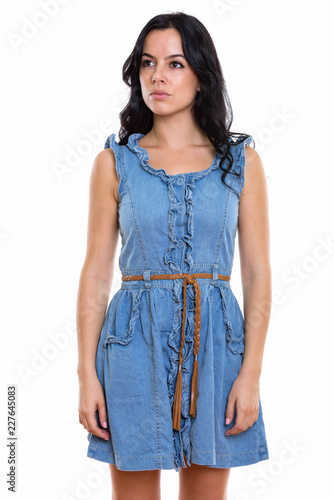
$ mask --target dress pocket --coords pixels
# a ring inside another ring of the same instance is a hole
[[[245,342],[245,336],[244,319],[240,307],[236,298],[231,289],[220,287],[222,302],[224,321],[226,328],[225,338],[229,349],[233,354],[241,354],[244,352]]]
[[[140,289],[138,290],[122,290],[123,293],[119,294],[116,301],[112,300],[108,308],[106,319],[106,325],[105,336],[103,344],[103,348],[106,349],[108,344],[117,344],[125,346],[132,342],[134,329],[140,312],[140,308],[141,296],[145,289]]]

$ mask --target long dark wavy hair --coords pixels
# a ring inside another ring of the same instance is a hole
[[[129,101],[119,115],[121,126],[119,132],[119,145],[126,145],[131,134],[136,133],[147,134],[153,127],[153,113],[143,101],[139,76],[139,72],[144,41],[148,33],[153,29],[163,30],[174,28],[180,33],[185,57],[201,82],[201,91],[197,93],[193,108],[194,116],[197,123],[207,134],[216,151],[222,155],[219,166],[223,170],[222,181],[227,186],[225,178],[228,173],[240,176],[240,174],[231,170],[233,163],[233,157],[230,151],[231,142],[228,137],[234,137],[238,139],[232,143],[237,145],[250,135],[229,131],[233,120],[233,113],[222,70],[212,38],[203,24],[195,17],[182,12],[169,13],[157,15],[148,21],[140,33],[133,49],[123,65],[122,72],[123,80],[131,90]],[[223,168],[223,163],[227,157],[227,169]]]

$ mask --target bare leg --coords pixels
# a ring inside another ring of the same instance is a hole
[[[114,464],[109,464],[111,476],[112,488],[112,500],[161,500],[161,495],[160,486],[161,470],[135,471],[126,471],[118,470]]]
[[[190,468],[188,465],[185,456],[184,457],[187,467],[188,468],[179,468],[179,496],[178,500],[227,500],[227,493],[228,481],[230,473],[230,468],[221,469],[204,466],[192,463]]]

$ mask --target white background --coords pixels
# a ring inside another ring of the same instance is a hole
[[[7,384],[16,383],[18,388],[17,413],[17,499],[111,499],[111,486],[108,465],[87,457],[87,433],[78,420],[77,344],[74,326],[78,281],[85,254],[88,205],[88,184],[93,161],[108,135],[119,130],[118,114],[125,104],[129,93],[121,77],[122,66],[144,25],[156,14],[180,10],[195,16],[207,27],[217,48],[234,113],[233,130],[253,135],[266,172],[270,204],[271,258],[273,281],[273,303],[261,378],[261,399],[271,459],[256,464],[232,469],[229,485],[229,500],[331,498],[333,431],[331,403],[333,372],[333,265],[334,261],[333,194],[333,33],[330,1],[207,1],[129,2],[63,0],[55,15],[44,15],[44,26],[36,27],[29,38],[22,33],[29,23],[41,24],[44,1],[19,1],[1,5],[1,164],[0,201],[1,329],[0,496],[14,498],[7,491]],[[177,499],[178,474],[165,469],[162,473],[162,500]],[[237,251],[231,284],[239,302],[243,304]],[[112,294],[120,287],[120,271],[116,265]],[[68,153],[79,150],[76,165],[67,164]],[[60,331],[66,344],[60,349],[53,340]],[[100,129],[100,139],[93,143],[86,136]],[[58,165],[67,166],[67,172],[57,176]],[[104,131],[100,125],[108,119],[110,123]],[[91,148],[82,150],[82,140]]]

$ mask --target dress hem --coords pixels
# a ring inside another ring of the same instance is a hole
[[[169,470],[173,469],[178,472],[180,468],[186,468],[188,467],[176,466],[173,455],[158,455],[138,457],[118,457],[116,463],[114,455],[108,451],[101,448],[89,446],[87,453],[87,457],[100,461],[115,465],[118,470],[129,471],[160,470]],[[245,452],[231,455],[221,454],[216,454],[213,452],[204,452],[191,449],[191,459],[188,463],[189,468],[192,464],[205,466],[213,468],[231,468],[255,464],[261,461],[269,459],[269,454],[267,446],[263,445],[249,452]]]

